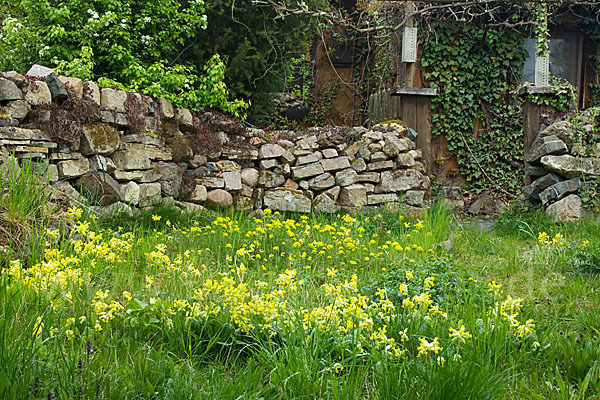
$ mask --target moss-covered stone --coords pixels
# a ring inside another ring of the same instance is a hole
[[[85,155],[99,154],[102,155],[109,155],[113,153],[118,149],[120,142],[119,134],[116,128],[110,124],[102,123],[96,124],[87,124],[83,126],[80,148],[81,153]]]

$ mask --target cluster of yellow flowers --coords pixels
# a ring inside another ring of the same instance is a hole
[[[88,221],[81,221],[81,209],[71,209],[74,220],[73,238],[66,248],[54,248],[49,244],[42,262],[25,269],[18,260],[12,262],[6,273],[10,278],[9,289],[23,290],[45,300],[54,308],[61,307],[62,323],[45,331],[43,318],[35,324],[34,335],[46,332],[52,336],[61,331],[68,340],[87,329],[102,332],[111,331],[111,321],[139,316],[141,304],[157,305],[151,310],[166,329],[172,329],[176,320],[182,323],[202,323],[210,318],[218,318],[247,334],[270,337],[297,329],[314,330],[337,339],[356,334],[353,344],[359,352],[376,350],[392,357],[400,357],[416,349],[417,356],[440,355],[437,362],[443,366],[444,342],[450,347],[464,345],[474,337],[459,320],[458,328],[448,327],[453,317],[435,298],[436,276],[423,277],[413,267],[415,260],[433,253],[422,221],[403,222],[404,232],[393,240],[386,240],[387,231],[371,234],[357,218],[345,214],[329,224],[313,223],[304,215],[297,220],[284,218],[267,210],[263,218],[254,218],[249,227],[243,227],[239,221],[229,217],[218,217],[202,227],[198,222],[186,230],[179,229],[167,221],[168,233],[157,232],[136,273],[139,291],[111,291],[109,286],[96,278],[100,271],[117,271],[140,241],[133,233],[93,230]],[[495,324],[508,323],[517,338],[523,338],[534,331],[533,319],[521,324],[517,319],[524,301],[507,296],[488,311]],[[402,266],[402,278],[392,296],[386,288],[376,288],[373,298],[360,291],[361,270],[384,271]],[[200,248],[176,253],[174,238],[188,238]],[[414,327],[426,325],[438,332],[450,331],[444,338],[425,337]],[[177,295],[162,289],[166,283],[177,283],[181,289]],[[488,288],[496,297],[502,294],[501,285],[492,281]],[[161,216],[151,216],[155,223],[161,223]],[[344,366],[338,365],[332,369],[340,373]],[[399,329],[398,320],[414,322],[408,322]],[[90,311],[81,316],[81,309],[86,307]],[[73,293],[79,303],[74,306]],[[96,294],[89,300],[87,293]]]
[[[551,240],[549,236],[546,232],[539,232],[538,235],[538,241],[540,244],[549,246],[554,247],[558,247],[562,246],[567,242],[561,233],[557,233]]]

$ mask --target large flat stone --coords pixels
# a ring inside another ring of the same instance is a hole
[[[560,182],[561,178],[557,175],[553,173],[551,173],[537,179],[529,185],[523,188],[523,192],[532,200],[540,200],[540,193],[550,186]]]
[[[90,171],[79,179],[79,186],[82,194],[93,199],[94,202],[101,206],[105,206],[120,201],[121,197],[120,186],[109,174],[99,171]]]
[[[573,178],[566,181],[562,181],[550,186],[540,193],[539,197],[543,205],[546,205],[550,203],[561,199],[567,195],[573,193],[577,192],[581,186],[581,182],[579,178]]]
[[[264,207],[268,208],[272,210],[286,211],[308,213],[312,210],[312,200],[305,196],[302,191],[283,188],[277,188],[277,189],[266,190],[263,201]]]
[[[575,139],[575,133],[570,122],[562,120],[564,121],[558,121],[549,126],[541,132],[540,132],[539,136],[542,137],[556,136],[565,143],[569,150],[571,149],[574,143]]]
[[[50,105],[52,101],[52,96],[50,91],[46,83],[42,81],[30,81],[25,93],[25,100],[31,105],[37,107]]]
[[[110,88],[102,88],[100,96],[100,103],[103,108],[110,110],[116,111],[122,113],[126,112],[125,104],[127,100],[127,92],[121,90]]]
[[[83,126],[80,145],[80,152],[85,155],[97,154],[106,156],[112,154],[119,148],[120,142],[119,134],[116,128],[111,125],[103,123],[98,123],[96,124],[87,124]]]
[[[383,192],[402,192],[413,189],[420,189],[424,187],[425,183],[425,177],[419,172],[411,169],[407,170],[385,171],[381,173],[381,188]]]
[[[552,204],[546,208],[546,214],[553,219],[555,223],[575,222],[584,217],[585,213],[581,198],[574,194],[572,194]]]
[[[21,91],[14,82],[4,78],[0,78],[0,101],[5,101],[22,100],[23,96]]]
[[[58,163],[58,172],[60,178],[73,178],[81,176],[87,173],[90,170],[88,161],[86,158],[79,159],[62,161]]]
[[[161,201],[161,187],[160,183],[145,183],[139,185],[140,192],[139,203],[139,207],[146,207],[153,206],[157,204]]]
[[[539,137],[535,140],[531,146],[530,150],[525,154],[525,161],[529,163],[533,163],[539,160],[544,156],[549,155],[558,155],[567,153],[568,149],[566,144],[556,136],[547,136],[545,137]]]
[[[145,150],[131,149],[117,151],[112,157],[115,164],[119,169],[124,170],[143,170],[151,168],[151,162],[146,151]]]
[[[341,157],[330,158],[326,158],[320,161],[320,162],[323,167],[324,171],[335,171],[350,168],[350,164],[348,156],[339,156]]]
[[[292,175],[294,179],[300,179],[309,178],[324,173],[324,170],[322,166],[319,162],[309,164],[292,168]]]
[[[349,186],[341,188],[338,200],[341,205],[347,207],[359,207],[363,206],[367,204],[367,191],[366,187],[360,184],[354,184]]]
[[[28,129],[16,127],[0,127],[0,139],[21,140],[46,141],[50,142],[51,140],[50,136],[44,132],[38,129]]]
[[[556,173],[567,178],[579,177],[585,175],[596,177],[600,176],[600,158],[580,158],[569,155],[563,155],[559,156],[545,156],[540,159],[542,166],[548,170]]]

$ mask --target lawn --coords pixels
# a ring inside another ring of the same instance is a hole
[[[600,389],[598,317],[600,253],[600,225],[595,219],[557,227],[541,214],[513,212],[499,218],[492,230],[481,230],[436,205],[421,219],[404,218],[402,213],[380,209],[353,215],[282,215],[274,211],[253,219],[238,213],[185,215],[165,205],[132,217],[119,215],[98,219],[74,207],[67,216],[70,229],[49,231],[43,253],[6,262],[1,274],[0,371],[0,398],[78,399],[82,398],[308,399],[592,399]]]

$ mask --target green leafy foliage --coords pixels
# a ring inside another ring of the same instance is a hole
[[[520,125],[520,109],[512,103],[511,94],[516,84],[524,59],[521,33],[514,31],[504,31],[483,28],[473,24],[461,28],[441,22],[436,27],[436,39],[425,44],[422,66],[428,69],[424,76],[430,83],[430,87],[439,89],[439,96],[432,100],[432,134],[445,136],[449,143],[449,148],[456,157],[462,174],[475,192],[486,190],[504,190],[515,193],[520,189],[523,172],[514,165],[522,161],[522,129]],[[476,123],[481,127],[475,132]]]
[[[214,107],[241,117],[250,104],[240,99],[230,100],[229,91],[224,82],[225,64],[218,54],[212,54],[206,58],[204,67],[193,62],[182,62],[181,55],[193,44],[198,34],[207,28],[207,18],[203,0],[184,1],[174,0],[141,2],[111,1],[84,1],[70,0],[56,4],[45,0],[10,0],[8,4],[7,16],[0,24],[0,52],[7,55],[0,61],[0,70],[15,69],[24,73],[34,62],[56,67],[61,73],[87,80],[98,80],[100,84],[167,98],[175,105],[195,110],[202,106]]]

